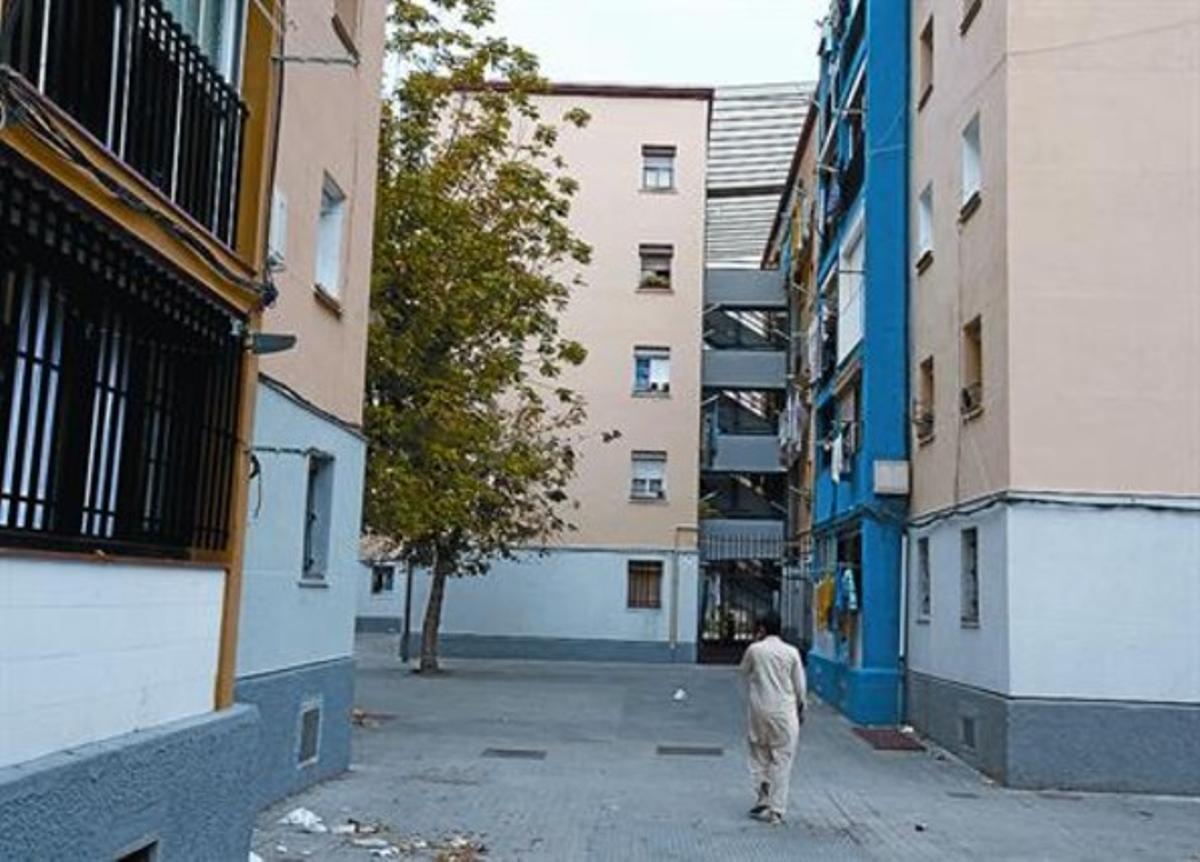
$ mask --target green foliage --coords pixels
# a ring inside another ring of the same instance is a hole
[[[585,418],[582,399],[558,379],[565,367],[582,364],[587,350],[559,333],[558,318],[579,278],[568,276],[589,262],[590,248],[572,233],[566,221],[577,186],[554,151],[560,125],[542,120],[531,96],[545,88],[533,55],[483,31],[492,20],[491,0],[398,1],[390,5],[390,50],[401,71],[394,92],[385,103],[381,131],[365,414],[368,449],[366,519],[369,531],[392,539],[399,554],[443,574],[484,573],[489,561],[570,528],[567,485],[576,464],[571,431]],[[582,127],[588,115],[573,109],[560,122]]]

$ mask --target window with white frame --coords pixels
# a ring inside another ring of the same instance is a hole
[[[175,21],[193,40],[217,70],[230,82],[236,82],[244,15],[244,0],[163,0],[163,6]]]
[[[864,329],[865,247],[865,211],[855,222],[842,246],[838,282],[837,353],[837,363],[841,363],[862,340]]]
[[[961,621],[964,626],[978,626],[980,621],[979,579],[978,562],[978,533],[976,528],[966,528],[961,532]]]
[[[670,290],[672,286],[671,276],[672,272],[673,246],[668,244],[643,244],[639,246],[640,273],[638,286],[640,290]]]
[[[334,458],[330,454],[313,452],[308,459],[308,471],[305,504],[305,516],[303,538],[303,562],[302,577],[307,580],[323,580],[329,572],[330,541],[332,510]]]
[[[631,498],[637,500],[662,500],[666,497],[665,478],[667,456],[665,452],[657,451],[634,451],[632,457]]]
[[[931,615],[931,571],[929,537],[919,537],[917,544],[917,612],[918,620],[928,620]]]
[[[920,194],[918,201],[918,239],[917,256],[918,261],[933,253],[934,233],[934,208],[933,185],[931,181],[925,187]]]
[[[670,350],[665,347],[636,347],[634,365],[634,392],[638,394],[667,394],[670,390]]]
[[[326,173],[323,181],[318,222],[315,281],[318,288],[328,296],[335,298],[340,296],[342,253],[346,197],[334,180]]]
[[[643,190],[660,191],[671,190],[675,188],[675,164],[676,150],[675,146],[653,145],[647,145],[642,148],[643,163],[642,168],[642,186]]]
[[[270,219],[268,235],[268,263],[274,268],[280,268],[285,265],[287,250],[288,222],[288,207],[286,195],[279,187],[273,189],[271,204]]]
[[[962,205],[964,209],[972,205],[982,191],[982,161],[980,127],[980,118],[977,113],[962,131]]]

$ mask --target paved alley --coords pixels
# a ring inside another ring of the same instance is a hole
[[[352,772],[266,810],[259,818],[253,849],[267,862],[286,860],[372,860],[372,851],[333,831],[315,834],[277,823],[289,811],[301,805],[321,817],[330,829],[351,819],[383,827],[376,837],[393,844],[469,834],[484,843],[490,860],[1041,859],[1133,859],[1200,860],[1200,800],[1004,790],[939,752],[874,752],[832,710],[815,703],[803,732],[788,823],[769,828],[746,818],[750,792],[742,745],[742,702],[731,668],[500,662],[447,662],[450,672],[436,679],[412,675],[390,656],[395,638],[359,638],[357,706],[373,715],[355,732]],[[679,703],[671,695],[681,686],[689,696]],[[661,753],[660,747],[685,748],[689,753]]]

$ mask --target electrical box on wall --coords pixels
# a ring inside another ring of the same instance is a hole
[[[875,495],[907,496],[909,492],[909,462],[905,460],[894,461],[876,460],[874,466],[873,486]]]

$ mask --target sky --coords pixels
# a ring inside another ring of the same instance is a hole
[[[560,82],[721,85],[815,80],[817,73],[816,49],[818,34],[815,22],[828,8],[829,0],[497,0],[496,32],[539,55],[545,77]]]

